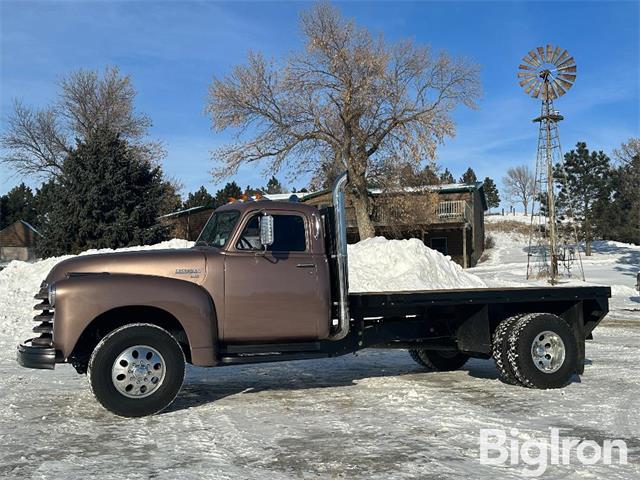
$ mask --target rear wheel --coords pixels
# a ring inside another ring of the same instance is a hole
[[[417,349],[411,349],[409,352],[411,358],[419,364],[431,370],[438,371],[451,371],[459,369],[466,363],[469,358],[469,356],[456,351],[433,350]]]
[[[509,337],[514,325],[526,314],[522,314],[504,319],[497,327],[494,333],[492,343],[492,355],[499,373],[499,377],[502,382],[512,385],[518,385],[520,384],[508,360],[508,353],[509,345],[508,343]]]
[[[103,338],[93,351],[89,362],[88,373],[92,390],[96,398],[105,408],[118,415],[129,417],[138,417],[154,414],[164,409],[172,403],[180,389],[185,375],[185,359],[182,349],[175,339],[166,330],[151,324],[131,324],[118,328]]]
[[[509,364],[518,381],[526,387],[544,389],[560,388],[568,384],[576,371],[578,348],[577,343],[571,328],[564,320],[553,314],[539,313],[533,313],[521,317],[513,326],[508,339],[508,352],[507,356]]]

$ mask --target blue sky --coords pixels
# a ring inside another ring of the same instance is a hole
[[[44,106],[55,98],[56,81],[73,69],[117,65],[132,77],[138,93],[136,108],[152,117],[151,137],[163,141],[169,154],[164,162],[165,171],[185,183],[185,193],[204,185],[211,191],[221,186],[211,180],[211,151],[229,140],[229,135],[213,133],[204,111],[207,88],[213,76],[224,76],[234,64],[243,63],[250,49],[278,59],[302,45],[298,27],[298,13],[311,5],[304,2],[116,1],[0,1],[1,33],[0,105],[3,125],[14,97],[36,106]],[[537,127],[531,121],[539,109],[538,101],[526,97],[517,84],[516,73],[520,59],[530,48],[549,43],[568,49],[578,63],[578,79],[573,89],[555,105],[567,118],[559,127],[564,151],[569,150],[578,140],[586,140],[590,148],[608,152],[630,137],[640,135],[640,2],[636,1],[509,1],[335,2],[344,14],[392,41],[406,37],[466,57],[481,65],[484,94],[478,110],[458,109],[453,116],[457,122],[457,134],[438,150],[438,163],[450,169],[457,177],[470,165],[480,177],[491,176],[499,183],[509,165],[534,164]],[[233,178],[243,185],[265,185],[264,169],[250,165]],[[4,166],[0,166],[0,194],[22,181]],[[305,186],[306,177],[288,183],[289,188]]]

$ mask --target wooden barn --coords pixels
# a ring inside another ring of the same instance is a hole
[[[35,248],[38,238],[42,236],[35,228],[25,221],[19,220],[0,231],[0,262],[5,263],[13,260],[30,261],[35,260],[36,256]]]

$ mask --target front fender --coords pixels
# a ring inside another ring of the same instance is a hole
[[[119,274],[88,274],[79,276],[73,276],[56,282],[56,297],[53,339],[56,349],[61,350],[64,358],[68,358],[82,333],[92,321],[102,314],[119,307],[146,306],[162,309],[172,315],[183,327],[190,345],[192,364],[208,367],[216,364],[217,322],[214,303],[211,297],[205,289],[193,283],[172,278],[143,275]]]

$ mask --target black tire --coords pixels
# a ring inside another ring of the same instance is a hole
[[[523,316],[513,325],[508,338],[508,362],[519,383],[528,388],[547,389],[562,388],[568,384],[576,371],[578,352],[577,342],[569,324],[556,315],[545,313],[532,313]],[[533,357],[533,343],[536,338],[542,343],[546,342],[543,332],[550,332],[562,340],[564,356],[556,355],[552,357],[560,359],[556,371],[543,371],[544,366],[540,360],[536,361]],[[540,369],[535,363],[541,364]]]
[[[468,360],[470,356],[457,352],[444,351],[436,350],[412,349],[408,352],[414,361],[430,370],[437,371],[452,371],[461,368]]]
[[[89,361],[88,372],[92,392],[102,406],[115,414],[126,417],[138,417],[150,415],[160,412],[171,404],[177,395],[182,385],[186,371],[184,354],[176,339],[165,330],[152,324],[138,323],[123,326],[111,332],[102,339],[94,350]],[[162,367],[163,375],[157,386],[151,386],[152,392],[141,398],[131,398],[120,392],[112,379],[112,373],[116,360],[127,350],[136,351],[135,346],[150,347],[160,354],[164,363]]]
[[[526,314],[520,314],[505,319],[501,321],[494,332],[492,343],[492,356],[495,362],[499,375],[499,379],[506,384],[515,385],[521,385],[516,376],[508,360],[508,340],[514,324],[520,320]]]

